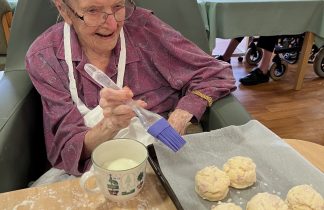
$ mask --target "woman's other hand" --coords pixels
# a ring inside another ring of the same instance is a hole
[[[190,113],[184,110],[180,109],[175,109],[175,111],[170,114],[168,121],[173,128],[180,134],[182,135],[185,134],[187,126],[188,126],[191,119],[193,115]]]

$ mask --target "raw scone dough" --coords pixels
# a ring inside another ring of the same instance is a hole
[[[212,206],[211,210],[242,210],[242,208],[232,203],[222,203],[216,206]]]
[[[266,193],[259,193],[252,197],[250,201],[248,201],[246,208],[246,210],[288,210],[288,206],[287,205],[281,198],[276,195],[265,192]]]
[[[238,189],[243,189],[248,187],[252,185],[256,182],[256,166],[252,159],[247,157],[240,156],[236,156],[231,158],[223,165],[223,169],[226,174],[230,177],[230,186],[231,186]]]
[[[321,195],[310,186],[308,185],[299,185],[292,188],[288,191],[286,201],[288,205],[291,210],[324,210],[324,201]]]
[[[195,178],[195,191],[204,199],[206,199],[212,201],[218,201],[224,199],[228,193],[229,189],[230,180],[228,176],[223,171],[219,169],[215,166],[208,166],[197,172]]]

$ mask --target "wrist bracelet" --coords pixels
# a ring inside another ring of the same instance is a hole
[[[207,101],[208,105],[208,107],[212,107],[211,106],[213,102],[213,99],[209,96],[204,94],[197,90],[194,90],[190,92],[192,93]]]

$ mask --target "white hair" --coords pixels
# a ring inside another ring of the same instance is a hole
[[[56,23],[63,21],[63,19],[61,15],[60,14],[59,12],[56,20]],[[50,0],[50,3],[53,4],[53,5],[56,9],[55,1],[56,0]]]

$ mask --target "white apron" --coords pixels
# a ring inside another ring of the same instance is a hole
[[[74,70],[72,60],[72,54],[70,37],[70,25],[66,23],[64,25],[64,41],[65,59],[68,66],[69,87],[71,95],[72,100],[73,100],[84,119],[85,125],[90,128],[94,127],[98,123],[103,119],[103,110],[99,105],[91,110],[82,102],[78,96],[74,74]],[[137,117],[133,117],[129,126],[119,131],[113,139],[120,138],[129,138],[140,141],[146,146],[153,143],[154,137],[149,134],[144,128]],[[44,174],[30,186],[38,186],[44,184],[52,183],[70,178],[75,176],[68,175],[64,170],[52,168]],[[122,28],[120,34],[120,39],[121,47],[118,65],[117,86],[121,88],[123,85],[126,61],[126,47],[124,33]]]

